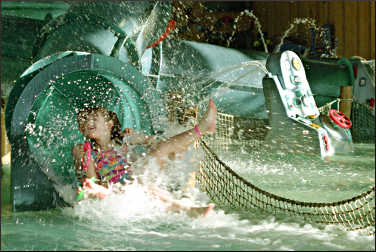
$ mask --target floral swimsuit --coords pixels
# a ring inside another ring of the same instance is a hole
[[[96,164],[96,169],[97,177],[101,179],[101,181],[115,183],[119,182],[125,184],[125,180],[132,181],[133,179],[131,176],[132,173],[128,164],[125,158],[117,153],[114,149],[110,149],[112,150],[104,151],[100,153],[96,150],[92,150],[91,155],[93,160]]]

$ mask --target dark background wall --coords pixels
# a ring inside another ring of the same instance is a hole
[[[240,2],[184,1],[184,2],[173,2],[175,18],[179,29],[178,36],[183,39],[226,45],[226,41],[231,35],[233,31],[233,20],[245,9],[251,10],[259,20],[266,37],[275,45],[279,43],[280,38],[295,18],[314,18],[318,26],[328,25],[332,27],[331,34],[336,45],[336,56],[341,57],[359,56],[368,59],[375,59],[375,1],[262,1]],[[230,46],[238,48],[252,48],[254,40],[258,37],[253,21],[249,17],[243,16],[239,21],[234,38]],[[290,39],[297,43],[310,47],[312,43],[309,30],[303,25],[298,25],[290,34]]]

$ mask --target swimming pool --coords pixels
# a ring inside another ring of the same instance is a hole
[[[229,212],[218,208],[207,217],[194,219],[182,213],[165,213],[163,207],[152,201],[141,191],[135,187],[131,189],[126,201],[122,195],[113,195],[103,201],[86,201],[74,207],[44,211],[36,211],[12,213],[9,206],[2,206],[1,239],[2,250],[318,250],[375,250],[375,237],[360,231],[345,231],[339,226],[308,223],[298,218],[280,215],[271,215],[256,209],[248,212]],[[300,154],[272,153],[251,150],[246,146],[239,146],[234,150],[218,152],[218,156],[239,174],[262,189],[281,196],[301,201],[328,202],[346,199],[366,191],[375,184],[374,144],[355,144],[354,154],[333,158],[330,162],[321,160],[320,157]],[[187,160],[193,156],[195,150],[191,150],[187,158],[175,163],[175,175],[168,171],[173,178],[187,179],[181,174],[194,169]],[[203,204],[207,198],[201,193],[195,192],[196,199]]]

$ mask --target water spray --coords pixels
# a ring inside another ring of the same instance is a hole
[[[261,25],[258,19],[253,13],[253,11],[250,11],[246,9],[246,10],[243,11],[235,18],[234,23],[233,29],[234,29],[231,35],[227,41],[227,47],[229,47],[231,41],[235,33],[237,24],[241,16],[246,15],[254,19],[255,24],[260,35],[261,40],[264,46],[264,49],[267,54],[268,52],[268,51],[266,43],[264,39],[263,33],[261,27]]]

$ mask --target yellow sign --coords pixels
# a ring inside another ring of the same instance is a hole
[[[293,58],[292,60],[292,64],[295,69],[299,71],[301,67],[301,66],[298,59],[297,58]]]

